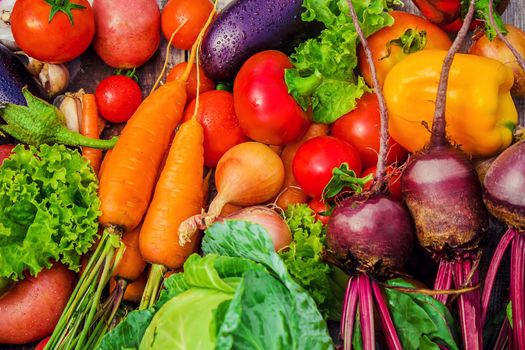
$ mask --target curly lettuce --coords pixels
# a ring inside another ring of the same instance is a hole
[[[97,235],[100,202],[97,193],[98,185],[96,176],[87,161],[75,150],[68,149],[61,145],[24,148],[22,145],[18,145],[9,159],[5,160],[0,168],[0,276],[16,280],[23,279],[26,270],[32,275],[37,275],[42,269],[51,267],[53,261],[59,261],[76,272],[80,266],[80,255],[85,254],[94,242]]]
[[[343,115],[355,109],[357,101],[364,93],[369,90],[363,78],[354,74],[358,61],[357,55],[358,35],[349,14],[348,0],[304,0],[303,5],[305,11],[302,15],[302,20],[307,22],[316,21],[322,22],[325,27],[319,37],[308,40],[299,45],[291,56],[294,68],[286,71],[285,78],[289,92],[304,109],[312,108],[314,121],[321,123],[331,123]],[[387,0],[352,0],[365,37],[371,35],[384,27],[391,26],[394,21],[387,11],[392,2]]]

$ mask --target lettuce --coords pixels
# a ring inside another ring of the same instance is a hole
[[[285,71],[285,78],[289,92],[304,109],[312,108],[314,121],[328,124],[354,109],[358,100],[368,88],[362,77],[356,76],[354,72],[358,63],[357,52],[358,36],[349,13],[349,8],[346,0],[304,0],[303,5],[305,11],[302,15],[302,20],[307,22],[316,21],[322,22],[325,26],[319,37],[305,41],[297,47],[291,57],[294,68]],[[364,34],[368,36],[385,27],[393,24],[393,18],[386,12],[390,4],[388,0],[352,0]]]
[[[100,202],[97,195],[97,179],[89,164],[76,150],[70,150],[63,146],[52,146],[44,145],[39,148],[18,145],[9,159],[5,160],[0,169],[0,276],[16,280],[24,278],[24,271],[28,270],[31,275],[37,275],[42,269],[51,267],[53,261],[59,261],[77,272],[80,265],[80,255],[85,254],[94,242],[97,235]]]

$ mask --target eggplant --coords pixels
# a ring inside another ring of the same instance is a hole
[[[42,90],[25,68],[23,64],[16,56],[16,55],[4,46],[0,44],[0,105],[2,104],[11,103],[21,105],[26,105],[24,97],[22,93],[22,87],[27,86],[30,92],[42,99],[44,95]]]
[[[293,47],[299,42],[309,36],[317,35],[322,28],[319,22],[301,22],[301,14],[304,10],[302,6],[303,0],[234,0],[225,7],[217,17],[210,27],[203,40],[201,51],[201,61],[206,75],[216,81],[227,81],[233,79],[245,61],[254,54],[260,51],[271,49],[285,51]]]

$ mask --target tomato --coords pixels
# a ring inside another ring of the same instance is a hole
[[[345,141],[329,136],[320,136],[311,139],[305,142],[299,147],[293,160],[292,167],[293,173],[296,180],[299,185],[306,193],[315,198],[320,198],[324,189],[332,177],[332,170],[344,163],[348,164],[350,169],[354,170],[357,176],[361,173],[362,167],[358,152],[353,146]]]
[[[329,215],[320,215],[321,212],[325,212],[329,210],[330,208],[327,204],[319,199],[312,199],[308,204],[310,208],[311,209],[315,212],[315,216],[316,220],[321,221],[325,226],[328,222],[330,217]]]
[[[7,144],[3,145],[0,145],[0,166],[3,162],[3,161],[11,155],[13,148],[14,150],[15,145]]]
[[[367,93],[358,101],[356,109],[338,119],[332,126],[331,135],[348,142],[354,146],[358,151],[364,168],[368,168],[377,164],[378,155],[380,146],[380,121],[379,104],[376,95],[372,93]],[[407,156],[408,152],[403,148],[394,140],[390,137],[389,142],[389,150],[387,158],[387,164],[404,161]]]
[[[142,102],[142,93],[138,84],[132,79],[126,76],[116,75],[103,79],[97,87],[95,92],[98,110],[102,117],[109,121],[117,123],[125,122],[129,120]]]
[[[18,46],[30,56],[44,62],[59,63],[70,61],[79,56],[87,49],[93,38],[95,31],[95,25],[93,12],[88,0],[17,0],[14,5],[11,16],[11,26],[13,35]],[[59,11],[49,20],[52,8],[57,9],[62,9],[65,11]],[[67,13],[71,14],[71,21],[68,17]]]
[[[392,166],[387,166],[388,187],[390,194],[391,198],[401,201],[402,200],[401,183],[401,178],[402,172],[399,168]],[[374,175],[376,171],[376,165],[363,171],[360,177],[365,177],[370,174]],[[370,189],[374,181],[370,181],[365,185],[365,189]]]
[[[204,128],[204,155],[205,165],[209,167],[215,167],[224,153],[237,144],[248,141],[241,129],[235,113],[232,94],[226,91],[213,90],[204,93],[199,96],[199,107],[197,119]],[[194,99],[187,108],[184,116],[184,120],[189,120],[193,115],[195,110],[196,102]]]
[[[44,350],[45,346],[46,346],[50,339],[50,335],[39,342],[36,347],[35,350]]]
[[[192,101],[195,97],[197,93],[197,73],[196,64],[193,65],[186,83],[187,101]],[[215,83],[209,78],[205,75],[204,71],[199,64],[199,83],[200,81],[199,91],[201,94],[207,91],[214,90],[215,88]],[[179,78],[183,75],[188,63],[186,62],[181,62],[173,67],[166,78],[166,82],[170,82]]]
[[[310,125],[310,118],[295,101],[288,91],[284,78],[285,69],[292,68],[291,60],[282,52],[270,50],[258,53],[247,60],[241,68],[234,82],[234,93],[235,109],[241,126],[247,136],[256,141],[267,144],[278,145],[290,143],[301,137]]]
[[[437,26],[423,18],[409,13],[397,11],[388,12],[393,17],[395,21],[393,25],[389,27],[385,27],[368,38],[368,42],[374,59],[379,81],[382,86],[387,75],[394,65],[405,58],[409,53],[400,46],[396,44],[390,44],[390,55],[388,51],[389,45],[393,40],[401,38],[408,29],[415,29],[416,34],[425,31],[427,40],[424,49],[437,49],[448,50],[451,45],[451,41],[446,33]],[[368,85],[373,87],[373,83],[369,66],[363,49],[360,47],[359,52],[359,56],[360,69]],[[418,40],[412,40],[412,46]]]
[[[170,0],[163,9],[161,17],[161,25],[163,33],[168,42],[176,29],[181,28],[175,35],[172,44],[176,48],[184,50],[189,50],[195,42],[199,33],[206,23],[209,16],[213,9],[213,4],[208,0]]]

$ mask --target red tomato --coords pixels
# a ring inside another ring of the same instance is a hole
[[[256,141],[267,144],[276,145],[291,143],[302,136],[310,124],[310,119],[288,92],[284,77],[284,69],[293,68],[289,59],[283,52],[270,50],[257,53],[245,62],[241,68],[234,82],[234,94],[235,108],[241,127],[247,136]]]
[[[301,188],[308,194],[315,198],[320,198],[324,189],[332,177],[332,170],[343,163],[347,163],[350,169],[354,170],[357,175],[361,174],[362,167],[358,152],[351,144],[331,136],[320,136],[311,139],[302,144],[298,149],[294,158],[292,166],[294,177]]]
[[[377,164],[377,156],[379,152],[380,142],[380,122],[379,105],[376,95],[372,93],[367,93],[358,101],[356,109],[338,119],[332,126],[331,135],[348,142],[354,146],[358,151],[364,168],[368,168]],[[394,140],[390,137],[389,142],[389,150],[387,160],[387,164],[391,164],[395,162],[401,162],[405,160],[408,153]]]
[[[195,97],[197,93],[197,71],[195,63],[191,68],[190,74],[187,80],[186,84],[187,102],[192,101]],[[201,94],[207,91],[214,90],[215,88],[215,83],[211,79],[206,76],[204,71],[200,65],[199,72],[199,83],[200,81],[199,91]],[[187,66],[188,62],[181,62],[173,67],[166,78],[166,82],[174,81],[182,76]]]
[[[316,220],[321,221],[325,226],[328,222],[330,217],[329,215],[321,215],[318,213],[325,212],[331,208],[324,202],[318,199],[313,199],[308,204],[311,209],[315,212],[315,216]]]
[[[237,144],[248,141],[241,129],[235,113],[233,102],[233,95],[226,91],[221,91],[215,90],[203,93],[199,97],[199,108],[197,116],[198,120],[204,128],[204,155],[205,165],[209,167],[215,167],[224,153]],[[193,115],[195,110],[196,102],[194,99],[187,108],[184,116],[184,120],[189,120]]]
[[[401,177],[402,173],[400,169],[396,167],[392,166],[388,166],[387,169],[388,182],[388,186],[390,193],[391,198],[401,201],[402,200],[401,183]],[[365,177],[370,174],[374,175],[376,171],[376,165],[363,171],[360,177]],[[372,185],[373,181],[369,181],[365,186],[365,189],[370,189]]]
[[[16,0],[11,16],[11,28],[16,42],[20,48],[30,56],[44,62],[59,63],[70,61],[79,56],[87,49],[93,38],[95,31],[94,15],[91,6],[87,0],[52,1],[57,4],[63,3],[63,5],[50,5],[51,1],[41,0]],[[52,8],[61,8],[72,15],[71,21],[65,12],[59,11],[49,20]],[[84,8],[72,8],[73,4]]]
[[[184,50],[189,50],[195,42],[199,33],[206,23],[209,16],[213,9],[212,3],[208,0],[170,0],[163,9],[161,17],[161,23],[163,34],[168,42],[176,29],[183,25],[175,35],[172,44],[176,48]]]
[[[3,162],[3,161],[11,155],[13,148],[14,150],[15,145],[7,144],[3,145],[0,145],[0,166]]]
[[[117,123],[125,122],[129,120],[142,102],[142,93],[138,84],[132,79],[126,76],[116,75],[103,79],[97,87],[95,92],[98,110],[102,117],[109,121]]]
[[[39,342],[36,347],[35,350],[44,350],[45,346],[46,346],[50,339],[50,335]]]
[[[380,30],[368,38],[368,42],[371,50],[378,76],[378,80],[382,86],[388,73],[397,63],[405,58],[409,55],[402,47],[390,43],[394,40],[401,38],[407,30],[414,29],[418,32],[426,32],[426,44],[422,49],[435,49],[448,50],[452,43],[447,33],[434,24],[419,16],[405,12],[397,11],[392,11],[388,13],[393,17],[395,21],[393,25]],[[361,71],[365,80],[369,86],[373,86],[371,72],[363,48],[359,48],[359,62]],[[413,40],[412,43],[417,43],[417,40]]]

